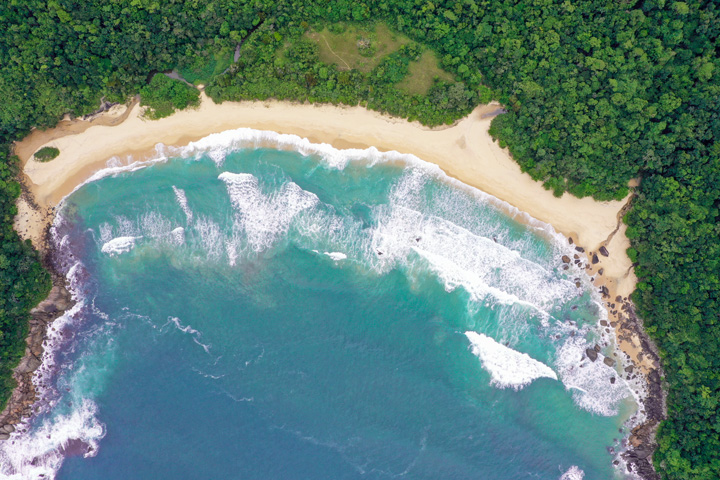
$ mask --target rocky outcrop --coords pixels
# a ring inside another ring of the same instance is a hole
[[[37,393],[32,380],[34,373],[40,366],[43,353],[43,344],[48,326],[53,321],[61,316],[72,307],[73,303],[71,295],[65,287],[62,277],[56,277],[51,291],[47,298],[31,311],[30,327],[25,354],[16,368],[13,375],[17,385],[6,407],[0,414],[0,440],[6,440],[15,429],[16,425],[24,418],[33,414],[32,407],[37,399]]]
[[[631,302],[626,297],[618,308],[623,312],[619,317],[622,329],[636,334],[640,340],[642,352],[641,354],[650,359],[653,367],[646,376],[648,392],[642,403],[645,414],[645,421],[641,424],[634,427],[629,438],[629,448],[622,455],[629,469],[643,480],[660,480],[660,476],[655,470],[652,463],[652,455],[657,447],[655,440],[655,434],[658,426],[666,417],[665,390],[662,382],[660,360],[656,349],[642,327],[642,323],[635,313]],[[628,376],[633,375],[633,368],[630,366],[625,368],[625,372]]]

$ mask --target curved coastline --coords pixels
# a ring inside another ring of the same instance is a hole
[[[632,264],[625,251],[629,246],[622,217],[632,197],[619,202],[597,202],[589,198],[578,199],[567,194],[558,199],[521,171],[506,149],[501,149],[488,134],[490,122],[499,110],[498,104],[481,106],[453,126],[433,129],[357,107],[320,106],[279,102],[229,102],[215,104],[203,94],[201,106],[158,121],[145,120],[137,103],[101,114],[90,121],[64,121],[55,129],[34,132],[15,145],[15,153],[22,159],[27,190],[19,202],[16,228],[23,238],[29,238],[48,255],[52,256],[51,246],[44,239],[53,217],[54,206],[96,172],[109,166],[112,157],[116,165],[127,159],[146,160],[157,156],[156,144],[183,146],[214,133],[245,127],[297,135],[315,143],[326,143],[338,148],[370,148],[411,154],[437,165],[451,177],[500,199],[535,218],[551,225],[578,247],[577,259],[567,259],[584,264],[589,276],[593,277],[608,312],[607,327],[614,328],[619,348],[630,360],[632,368],[620,373],[627,378],[645,377],[648,387],[645,398],[639,398],[644,421],[633,429],[624,459],[641,478],[656,478],[649,459],[654,449],[654,429],[665,413],[659,361],[627,297],[636,287]],[[45,144],[60,148],[61,155],[50,163],[37,163],[30,157]]]

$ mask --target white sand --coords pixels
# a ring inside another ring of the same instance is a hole
[[[85,122],[64,122],[55,129],[34,132],[16,145],[16,153],[22,158],[30,189],[37,203],[46,209],[55,205],[94,172],[105,167],[109,158],[133,155],[137,160],[153,155],[156,143],[181,146],[216,132],[243,127],[298,135],[316,143],[328,143],[338,148],[365,148],[373,146],[383,151],[392,150],[411,154],[438,165],[451,176],[501,199],[536,218],[552,225],[559,232],[574,239],[576,243],[593,252],[603,245],[617,226],[619,213],[625,201],[597,202],[589,198],[579,199],[567,193],[558,199],[522,171],[505,150],[499,147],[487,133],[496,105],[481,106],[453,126],[431,129],[416,123],[390,117],[358,107],[320,106],[282,102],[229,102],[214,104],[203,92],[200,107],[179,112],[167,118],[151,121],[141,117],[142,108],[135,103],[126,117],[117,109],[96,119],[96,125]],[[605,281],[615,280],[613,289],[626,296],[634,287],[631,263],[624,250],[629,246],[622,227],[606,246],[610,252],[610,258],[601,257]],[[47,163],[38,163],[31,158],[32,153],[46,144],[60,148],[60,156]]]

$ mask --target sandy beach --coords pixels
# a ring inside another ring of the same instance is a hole
[[[367,148],[373,146],[380,150],[407,153],[436,164],[450,176],[490,194],[552,226],[583,249],[588,259],[587,269],[599,288],[605,287],[609,321],[616,328],[621,349],[646,373],[655,366],[648,355],[643,355],[640,338],[636,332],[622,331],[621,310],[611,305],[624,302],[635,286],[632,264],[625,252],[629,245],[620,217],[629,197],[621,201],[597,202],[589,198],[579,199],[566,193],[559,199],[520,170],[507,151],[494,142],[488,132],[491,120],[500,110],[498,105],[480,105],[468,116],[450,127],[429,128],[417,123],[391,117],[359,107],[343,107],[270,101],[262,102],[227,102],[217,105],[202,92],[200,106],[160,120],[147,120],[142,115],[143,110],[135,100],[128,106],[116,106],[90,120],[64,120],[56,128],[44,131],[36,130],[15,145],[15,153],[22,159],[28,196],[19,201],[16,227],[22,236],[40,246],[53,208],[78,185],[86,180],[95,172],[106,167],[110,158],[142,160],[154,156],[156,144],[183,146],[213,133],[244,127],[298,135],[316,143],[328,143],[337,148]],[[49,163],[37,163],[31,156],[42,146],[55,146],[61,154]],[[604,246],[608,256],[597,253]],[[597,263],[590,262],[596,255]]]

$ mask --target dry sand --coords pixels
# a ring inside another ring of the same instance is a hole
[[[124,158],[131,154],[137,161],[155,154],[155,144],[182,146],[216,132],[244,127],[298,135],[316,143],[327,143],[339,148],[366,148],[373,146],[382,151],[394,150],[411,154],[440,166],[448,175],[501,199],[536,218],[547,223],[585,249],[590,258],[602,245],[608,249],[609,257],[598,255],[599,263],[588,268],[591,275],[602,267],[603,275],[596,275],[596,286],[607,286],[611,298],[630,295],[635,285],[632,263],[624,251],[630,246],[619,218],[626,201],[597,202],[589,198],[579,199],[567,193],[558,199],[521,171],[517,163],[488,134],[490,122],[499,109],[499,105],[485,105],[477,108],[467,117],[449,127],[431,128],[357,107],[299,104],[275,101],[213,103],[203,92],[199,108],[182,111],[164,119],[152,121],[142,117],[142,108],[135,102],[128,107],[118,107],[89,121],[64,121],[55,129],[34,132],[16,145],[15,150],[22,160],[28,189],[43,215],[38,216],[27,201],[20,202],[16,226],[23,236],[40,245],[43,233],[54,206],[77,186],[106,165],[111,157]],[[38,163],[31,158],[34,152],[46,145],[58,147],[61,155],[47,163]],[[630,341],[621,347],[635,360],[639,353]]]

